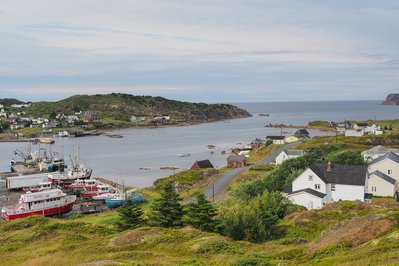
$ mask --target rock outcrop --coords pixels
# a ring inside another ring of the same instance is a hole
[[[389,94],[386,98],[386,100],[382,103],[385,105],[399,105],[399,93],[394,93],[396,94]]]

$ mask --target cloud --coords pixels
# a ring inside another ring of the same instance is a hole
[[[393,90],[398,84],[399,37],[396,33],[399,25],[399,5],[392,1],[382,3],[369,0],[348,2],[343,0],[318,2],[306,0],[268,1],[255,0],[245,1],[205,0],[200,2],[192,1],[165,0],[144,1],[68,0],[52,1],[2,0],[0,4],[0,33],[2,37],[0,44],[0,94],[6,96],[16,91],[29,93],[36,91],[44,98],[81,92],[92,93],[120,90],[134,93],[160,95],[189,100],[214,101],[214,97],[225,101],[277,100],[289,97],[296,99],[322,99],[326,98],[359,99],[381,98],[386,91]]]

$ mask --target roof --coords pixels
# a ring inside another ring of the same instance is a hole
[[[199,168],[203,169],[210,168],[214,168],[214,167],[211,162],[208,159],[206,160],[197,161],[193,164],[197,164]]]
[[[392,184],[393,185],[395,185],[396,181],[395,179],[377,170],[378,171],[375,171],[369,174],[370,176],[373,175],[377,176],[386,181]]]
[[[285,188],[282,190],[282,194],[283,193],[289,194],[292,193],[292,188]]]
[[[246,157],[243,155],[230,155],[227,159],[228,161],[237,162],[242,162],[246,161]]]
[[[309,135],[309,132],[305,129],[300,129],[296,131],[295,134],[305,135]]]
[[[315,196],[320,198],[324,198],[327,194],[322,193],[318,191],[308,188],[304,189],[302,189],[300,190],[294,191],[288,194],[291,195],[296,194],[304,192]]]
[[[284,140],[285,138],[285,136],[267,136],[266,139],[277,140]]]
[[[386,154],[371,161],[370,164],[371,165],[377,163],[386,159],[389,159],[395,162],[399,163],[399,155],[395,154],[397,153],[390,152]]]
[[[323,163],[315,163],[309,167],[314,173],[326,183],[350,185],[364,186],[366,182],[366,178],[368,169],[367,165],[347,165],[333,164],[331,171],[327,171],[327,164]]]
[[[285,150],[284,152],[289,156],[302,156],[304,153],[304,151],[302,150]]]
[[[367,123],[356,123],[357,126],[364,127],[369,126]]]
[[[391,151],[386,148],[380,145],[376,146],[368,150],[362,152],[362,154],[383,154],[388,153]]]

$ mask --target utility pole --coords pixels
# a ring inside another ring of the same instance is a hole
[[[212,198],[214,204],[215,201],[215,190],[214,183],[213,181],[212,188],[212,196],[213,194]]]

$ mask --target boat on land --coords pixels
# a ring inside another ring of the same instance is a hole
[[[70,191],[72,191],[75,193],[79,193],[84,190],[87,191],[91,191],[95,189],[96,189],[97,183],[95,179],[88,179],[84,180],[78,179],[73,182],[73,183],[65,185],[65,188]]]
[[[96,187],[89,191],[85,190],[80,193],[81,197],[86,198],[92,198],[93,200],[93,197],[98,196],[105,194],[108,194],[114,191],[113,190],[109,185],[97,185]]]
[[[22,191],[23,193],[38,192],[52,189],[52,183],[50,182],[41,182],[37,184],[39,185],[28,187],[23,188]]]
[[[48,178],[51,183],[61,185],[66,185],[74,183],[77,180],[81,180],[90,179],[92,173],[92,169],[89,168],[82,164],[78,164],[76,165],[75,165],[71,168],[67,170],[67,173],[58,172],[54,173],[50,173]]]
[[[125,204],[128,199],[130,199],[134,204],[138,204],[144,202],[144,196],[140,194],[136,194],[135,191],[137,190],[133,189],[135,190],[128,191],[125,193],[119,193],[121,192],[116,193],[109,198],[105,199],[105,203],[108,208],[116,208],[121,206]]]
[[[40,215],[44,216],[59,215],[71,211],[73,207],[76,200],[76,195],[68,195],[59,189],[52,189],[38,192],[30,192],[21,195],[18,202],[14,206],[8,207],[3,207],[1,211],[1,216],[6,220],[12,220],[26,217],[34,215]]]

